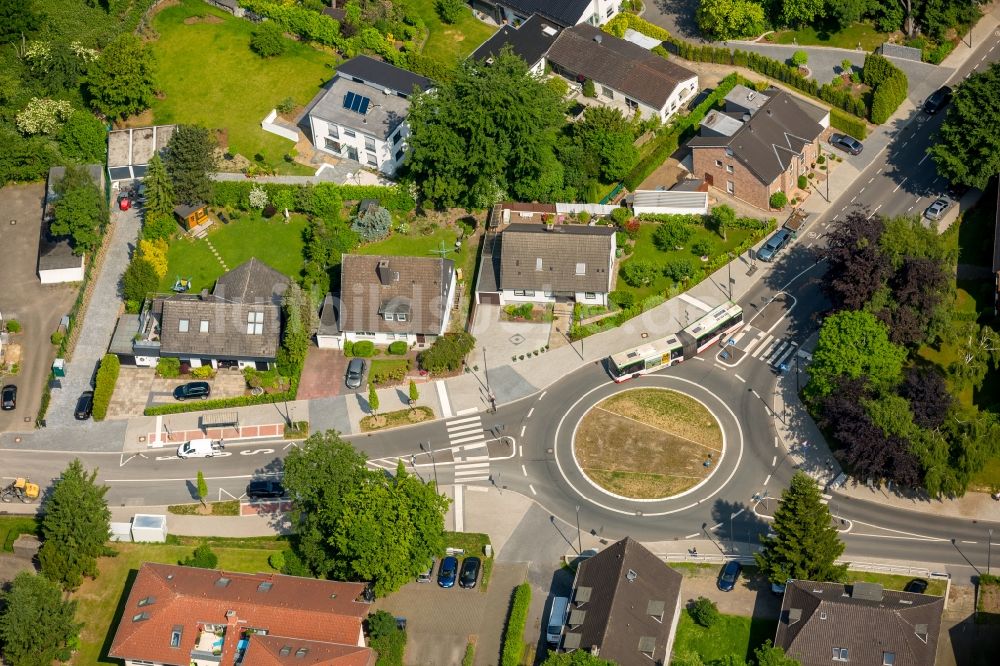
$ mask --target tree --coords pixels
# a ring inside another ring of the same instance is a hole
[[[202,503],[203,506],[207,506],[205,501],[208,495],[208,487],[203,473],[200,469],[197,473],[196,490],[198,496],[198,500]]]
[[[379,206],[362,211],[352,222],[351,229],[365,242],[371,242],[383,239],[389,235],[391,227],[392,219],[390,212],[384,208]]]
[[[90,112],[77,110],[71,114],[59,132],[58,141],[61,153],[66,157],[80,164],[85,164],[99,162],[103,163],[106,153],[106,145],[107,131],[103,123]]]
[[[414,380],[410,380],[409,385],[409,392],[408,396],[411,403],[415,403],[419,398],[419,393],[416,384]]]
[[[97,576],[96,558],[109,553],[106,543],[110,535],[110,513],[105,496],[109,487],[96,484],[96,470],[87,473],[79,459],[74,459],[64,471],[45,503],[45,510],[41,525],[43,544],[39,554],[42,574],[68,590],[77,589],[84,576],[93,578]]]
[[[824,17],[824,10],[825,0],[782,0],[781,5],[781,20],[784,25],[792,27],[813,23],[815,19]]]
[[[159,279],[151,264],[146,260],[138,256],[133,256],[122,278],[122,292],[124,300],[140,304],[144,301],[147,295],[157,290]]]
[[[463,14],[469,11],[467,3],[463,0],[435,0],[435,8],[439,16],[444,23],[453,24],[460,20]]]
[[[285,38],[283,30],[276,21],[265,21],[258,26],[254,31],[249,43],[250,48],[256,53],[263,58],[268,58],[280,55],[286,51],[289,41]]]
[[[872,386],[888,386],[899,380],[906,355],[905,349],[890,342],[887,327],[870,313],[863,311],[843,311],[826,317],[822,325],[810,370],[811,378],[806,390],[809,397],[821,397],[829,394],[833,389],[836,378],[843,376],[854,378],[865,378]]]
[[[219,559],[208,544],[201,544],[194,549],[192,555],[178,562],[182,566],[209,569],[216,569]]]
[[[719,620],[719,612],[715,603],[704,596],[700,596],[688,607],[688,612],[692,619],[699,625],[709,628]]]
[[[787,196],[784,192],[779,190],[771,194],[769,198],[769,207],[772,209],[781,210],[787,205],[788,201]]]
[[[950,365],[949,372],[953,378],[963,386],[972,387],[979,390],[991,365],[995,370],[1000,364],[1000,335],[990,327],[973,322],[967,322],[956,336],[956,342],[959,352],[959,358]]]
[[[847,28],[853,23],[858,21],[867,14],[872,3],[870,0],[826,0],[826,16],[834,23],[838,30]],[[846,72],[850,71],[850,66],[843,69]]]
[[[552,201],[563,191],[563,168],[556,158],[554,148],[558,131],[564,124],[563,105],[554,90],[529,72],[525,62],[506,48],[487,66],[483,61],[467,60],[460,64],[453,80],[441,82],[436,89],[415,95],[411,103],[408,118],[411,131],[407,161],[412,182],[418,184],[421,199],[436,207],[483,208],[509,196],[519,200]]]
[[[928,150],[939,173],[953,183],[958,183],[985,190],[988,181],[1000,172],[1000,134],[994,130],[1000,123],[1000,107],[994,101],[1000,97],[1000,65],[993,63],[987,70],[974,72],[955,90],[952,102],[937,136],[937,142]]]
[[[826,254],[829,268],[822,288],[835,309],[860,310],[884,284],[890,270],[889,263],[880,246],[880,241],[885,227],[883,221],[877,216],[866,217],[862,211],[852,211],[842,223],[829,233]]]
[[[753,556],[759,569],[771,583],[783,584],[790,579],[806,580],[822,582],[843,580],[848,566],[835,564],[835,560],[844,552],[844,545],[840,540],[836,529],[831,523],[831,517],[827,505],[823,504],[821,493],[815,481],[802,472],[797,472],[793,477],[789,488],[784,491],[775,513],[772,525],[773,536],[761,537],[762,549]]]
[[[54,205],[54,216],[49,228],[51,234],[57,236],[67,236],[71,239],[74,253],[81,254],[94,249],[100,242],[99,230],[109,218],[105,197],[82,167],[68,166],[63,179],[54,187],[58,198]]]
[[[22,572],[15,577],[8,590],[0,595],[0,642],[4,663],[14,666],[49,666],[55,661],[68,661],[82,625],[74,621],[77,601],[65,599],[59,586],[43,577],[29,572]]]
[[[754,655],[757,666],[802,666],[799,661],[786,655],[783,649],[772,645],[770,638],[755,650]]]
[[[631,260],[624,262],[619,270],[619,274],[628,285],[635,287],[640,287],[647,286],[653,283],[661,270],[657,265],[650,261],[644,260],[631,259]]]
[[[475,345],[475,338],[464,330],[456,333],[447,333],[443,336],[438,336],[430,348],[420,353],[418,360],[421,368],[427,370],[432,374],[459,370],[463,364],[465,357],[470,353]]]
[[[110,42],[88,69],[86,80],[91,106],[110,118],[119,119],[142,112],[150,106],[155,95],[155,62],[151,51],[139,38],[130,32],[125,32]]]
[[[166,241],[161,239],[155,240],[149,240],[143,239],[139,240],[138,255],[141,259],[149,263],[158,279],[162,280],[168,271],[167,246]]]
[[[667,252],[679,249],[690,239],[694,232],[693,228],[689,225],[676,219],[670,219],[657,225],[653,235],[653,241],[657,248],[664,252]]]
[[[693,243],[691,247],[692,253],[700,257],[706,257],[710,255],[714,252],[715,246],[711,240],[707,238],[700,238]]]
[[[597,157],[599,165],[597,172],[590,175],[600,178],[605,182],[614,182],[622,179],[634,166],[638,160],[638,149],[634,146],[635,134],[634,126],[623,116],[620,110],[609,107],[598,106],[585,109],[583,118],[573,126],[573,134],[583,151]]]
[[[277,365],[280,372],[286,376],[294,376],[300,372],[310,345],[311,336],[318,327],[318,319],[314,308],[308,297],[297,283],[293,282],[285,292],[282,301],[285,326],[282,339],[282,346],[278,353]]]
[[[698,26],[706,35],[718,40],[725,40],[756,37],[765,32],[767,23],[763,6],[750,0],[701,0],[696,15]]]
[[[34,32],[42,24],[42,18],[35,9],[33,0],[0,0],[0,44],[15,41]]]
[[[586,650],[575,650],[571,652],[558,653],[550,651],[540,666],[614,666],[614,662],[606,660],[592,654]]]
[[[372,414],[377,414],[379,407],[379,397],[375,386],[373,383],[369,383],[369,390],[368,397],[369,409]]]
[[[143,187],[146,200],[145,209],[146,225],[152,216],[170,217],[173,213],[175,197],[172,183],[163,161],[157,152],[149,161],[146,173],[143,179]]]
[[[211,200],[212,184],[209,175],[215,168],[215,140],[207,128],[193,125],[180,125],[175,130],[168,143],[164,163],[173,185],[175,201],[191,205],[200,204]]]
[[[900,388],[900,394],[909,401],[910,408],[913,414],[914,422],[921,427],[931,429],[937,428],[943,424],[954,402],[954,398],[949,391],[943,375],[933,365],[920,368],[912,367],[907,370]]]
[[[808,52],[800,49],[793,52],[791,59],[792,64],[799,67],[804,66],[808,61]],[[802,189],[801,185],[799,189]]]
[[[734,209],[727,205],[718,205],[712,208],[709,218],[709,226],[713,228],[721,237],[724,242],[727,238],[725,231],[736,223],[736,213]]]

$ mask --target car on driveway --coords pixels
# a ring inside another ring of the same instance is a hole
[[[926,592],[929,582],[925,579],[913,579],[908,582],[904,588],[904,592],[923,594]]]
[[[757,258],[768,262],[772,261],[779,251],[787,244],[791,237],[792,233],[789,229],[780,229],[766,241],[764,245],[757,251]]]
[[[830,135],[830,144],[837,148],[845,151],[853,155],[859,155],[863,150],[863,144],[849,135],[835,133]]]
[[[345,385],[350,389],[357,389],[361,386],[366,364],[364,360],[360,358],[352,358],[348,365],[345,378]]]
[[[941,219],[950,205],[950,201],[942,197],[934,201],[924,212],[924,217],[930,220],[937,221]]]
[[[458,569],[458,559],[452,555],[444,558],[441,562],[438,573],[438,585],[443,588],[450,588],[455,585]]]
[[[196,398],[205,399],[209,398],[211,393],[210,385],[206,382],[202,381],[196,381],[183,384],[175,388],[173,392],[173,397],[179,401]]]
[[[461,569],[459,579],[459,585],[463,588],[470,589],[476,587],[481,567],[481,560],[477,557],[469,557],[464,559]]]
[[[952,89],[948,86],[942,86],[928,97],[923,108],[924,112],[930,115],[935,114],[941,110],[951,101],[953,93]]]
[[[246,489],[246,493],[249,499],[253,500],[262,499],[279,499],[285,496],[285,490],[280,482],[272,480],[256,480],[249,483]]]
[[[74,414],[75,418],[78,420],[85,420],[91,417],[93,405],[93,400],[94,392],[89,390],[82,393],[78,399]]]
[[[0,394],[0,408],[6,411],[14,410],[16,406],[17,389],[16,385],[4,385]]]
[[[726,592],[732,591],[734,588],[742,570],[741,564],[735,560],[731,560],[726,562],[721,571],[717,582],[717,586],[719,590]]]

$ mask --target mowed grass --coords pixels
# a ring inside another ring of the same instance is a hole
[[[877,583],[887,590],[902,591],[908,582],[915,578],[911,576],[907,576],[875,573],[871,572],[848,571],[847,579],[850,583],[861,582]],[[933,578],[928,578],[928,587],[925,594],[937,596],[944,596],[947,586],[944,580]]]
[[[679,656],[693,653],[699,655],[706,664],[730,655],[735,655],[741,659],[752,657],[754,651],[767,640],[773,640],[778,621],[721,614],[717,622],[710,628],[702,627],[694,622],[686,610],[683,610],[679,621],[673,654]]]
[[[480,21],[473,16],[470,8],[466,8],[457,22],[450,25],[442,22],[435,8],[436,0],[401,0],[398,4],[402,5],[405,11],[420,17],[428,28],[428,37],[421,53],[450,67],[464,59],[495,32],[496,28]]]
[[[199,0],[181,0],[180,4],[164,8],[154,19],[153,26],[159,37],[151,46],[159,64],[157,85],[162,97],[154,100],[153,115],[157,124],[190,123],[228,131],[229,152],[241,154],[252,161],[257,153],[262,154],[268,164],[280,171],[296,171],[281,158],[293,148],[292,142],[264,131],[259,125],[264,117],[283,100],[290,97],[299,105],[305,105],[333,75],[333,57],[306,44],[290,41],[284,55],[263,60],[249,49],[249,42],[255,26],[251,22],[236,18]],[[189,24],[184,21],[195,17],[203,17]]]
[[[13,542],[22,534],[38,534],[39,525],[38,520],[35,516],[13,515],[0,517],[0,550],[7,552],[13,552]]]
[[[776,33],[768,41],[779,44],[796,44],[802,46],[822,46],[849,49],[856,49],[859,41],[864,52],[870,52],[887,40],[891,36],[887,33],[880,33],[871,24],[855,22],[843,30],[832,32],[817,27],[807,26],[797,30],[783,30]]]

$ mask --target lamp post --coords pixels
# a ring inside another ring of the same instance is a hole
[[[578,533],[578,554],[582,554],[582,533],[581,533],[579,517],[580,505],[575,505],[576,513],[576,522]]]
[[[435,485],[439,486],[437,473],[436,470],[436,462],[434,454],[434,450],[432,445],[429,440],[427,444],[427,449],[431,456],[432,461],[432,465],[435,481]],[[421,450],[424,451],[425,450],[423,442],[420,442],[419,445]]]
[[[736,552],[734,532],[733,522],[736,514],[731,512],[730,519],[730,536],[731,546],[734,552]]]
[[[733,297],[733,288],[732,269],[732,265],[733,257],[731,253],[727,251],[727,257],[731,260],[727,263],[728,269],[729,300],[732,301]]]
[[[490,385],[488,371],[488,366],[486,352],[486,346],[483,347],[484,367],[484,371],[488,395],[490,402],[490,409],[492,413],[496,413],[496,404],[495,397]]]

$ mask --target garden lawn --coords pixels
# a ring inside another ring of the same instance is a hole
[[[332,57],[306,44],[290,41],[284,55],[264,60],[250,50],[249,42],[256,24],[211,7],[201,0],[182,0],[178,5],[167,7],[156,15],[152,25],[160,37],[150,45],[160,65],[157,84],[162,97],[154,100],[153,113],[156,124],[189,123],[228,131],[229,152],[241,154],[252,161],[257,153],[264,156],[265,162],[281,172],[299,173],[302,169],[281,159],[294,147],[291,141],[263,131],[260,126],[262,119],[283,100],[290,97],[300,106],[307,104],[332,75]]]
[[[455,261],[455,266],[463,268],[463,278],[468,283],[472,279],[477,249],[476,239],[466,238],[456,254],[454,244],[459,235],[459,230],[453,227],[440,227],[425,235],[421,230],[428,228],[426,223],[411,223],[409,232],[404,235],[394,230],[389,237],[383,240],[358,247],[354,252],[364,255],[376,255],[430,257],[442,257],[439,251],[442,247],[448,251],[445,258]]]
[[[679,621],[673,655],[693,653],[699,654],[704,662],[708,663],[732,654],[742,659],[752,657],[755,650],[768,639],[773,639],[777,625],[777,621],[738,616],[720,614],[718,621],[709,629],[696,624],[691,618],[687,611],[683,610]]]
[[[803,46],[822,46],[849,49],[856,49],[859,42],[863,51],[870,52],[887,40],[890,34],[877,32],[872,24],[862,23],[852,23],[849,27],[843,30],[831,33],[823,29],[809,26],[796,30],[784,30],[774,33],[768,41],[779,44],[797,44]]]
[[[914,579],[910,576],[906,576],[868,572],[852,571],[848,571],[847,578],[851,583],[858,582],[867,582],[880,584],[885,590],[891,590],[902,591],[908,582]],[[946,583],[944,580],[936,579],[928,579],[928,587],[925,594],[939,596],[944,596],[946,589]]]
[[[661,267],[670,261],[682,258],[689,258],[700,264],[699,258],[689,249],[698,239],[707,238],[714,242],[715,250],[712,257],[737,247],[754,233],[752,229],[727,229],[727,239],[724,243],[720,236],[702,226],[693,226],[695,232],[682,250],[663,252],[658,249],[653,241],[653,234],[659,223],[651,222],[643,222],[631,254],[621,264],[636,260],[648,260]],[[660,274],[651,285],[643,287],[631,287],[619,276],[617,283],[617,289],[633,293],[638,301],[655,294],[662,294],[671,286],[672,280]]]
[[[13,552],[13,542],[22,534],[38,534],[38,524],[37,519],[33,516],[12,515],[0,517],[0,550],[7,552]]]
[[[80,665],[103,664],[119,664],[117,660],[108,659],[106,655],[122,612],[121,606],[127,598],[128,593],[127,584],[134,580],[134,574],[143,562],[175,563],[191,554],[193,547],[162,544],[142,544],[118,543],[113,546],[118,553],[117,557],[99,559],[99,577],[95,580],[87,580],[72,596],[78,603],[77,620],[85,622],[80,635],[80,647],[71,663]],[[250,573],[273,572],[266,559],[273,549],[212,547],[219,559],[218,568],[227,570]]]
[[[404,10],[420,17],[428,28],[428,38],[422,49],[424,55],[433,58],[450,69],[464,59],[495,32],[496,28],[480,21],[474,17],[470,8],[466,8],[461,17],[455,24],[450,25],[442,22],[435,8],[436,0],[402,0],[399,4],[403,6]]]

